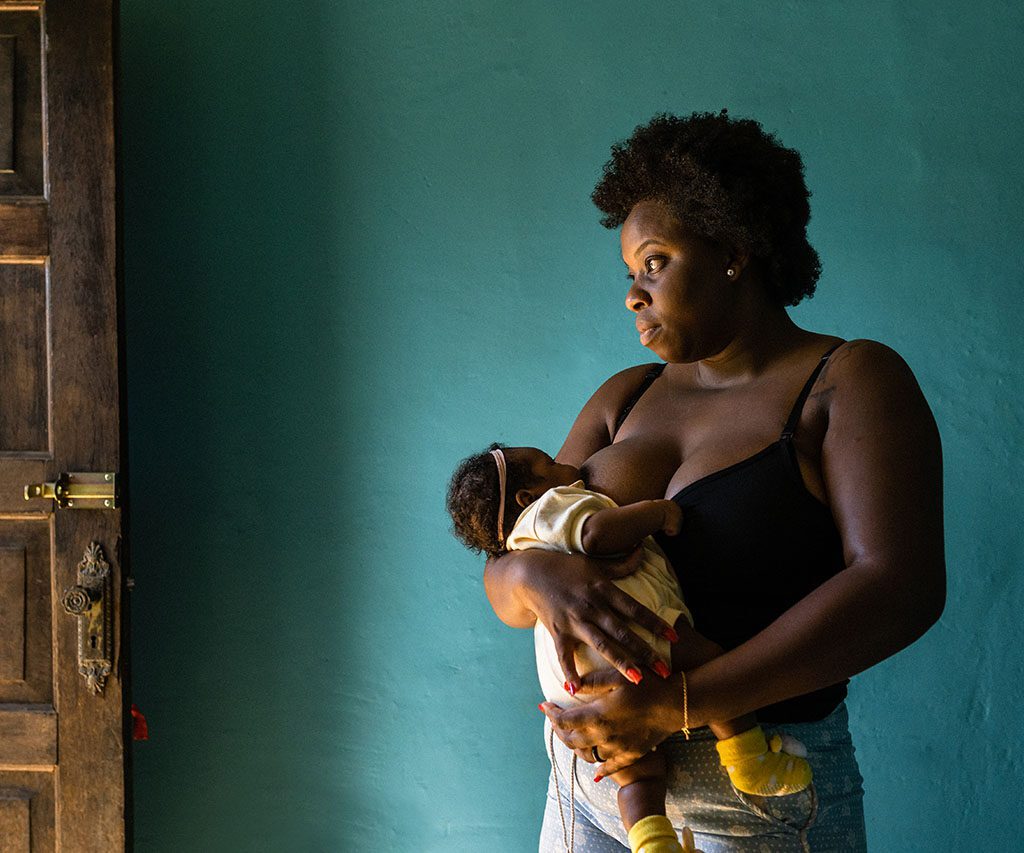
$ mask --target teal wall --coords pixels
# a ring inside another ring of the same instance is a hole
[[[988,0],[969,13],[953,0],[882,2],[416,3],[123,0],[120,50],[128,375],[135,590],[133,597],[134,698],[148,716],[152,738],[134,749],[138,851],[534,851],[546,773],[529,634],[502,627],[483,598],[480,563],[450,539],[442,504],[446,479],[457,459],[495,438],[556,449],[583,401],[605,376],[648,357],[631,332],[615,235],[600,228],[588,196],[611,144],[658,110],[720,109],[755,117],[804,155],[814,214],[810,233],[825,265],[818,296],[793,312],[799,323],[823,332],[880,339],[901,351],[915,370],[939,420],[945,446],[950,597],[943,619],[918,645],[855,680],[850,701],[864,774],[872,851],[1016,850],[1022,763],[1022,459],[1022,168],[1024,15],[1017,4]]]

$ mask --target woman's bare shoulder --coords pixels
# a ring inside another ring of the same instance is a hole
[[[611,443],[616,420],[619,414],[655,363],[646,363],[629,367],[616,373],[603,382],[589,399],[580,412],[556,458],[560,462],[579,465],[597,451]]]
[[[896,350],[881,342],[869,339],[852,339],[841,344],[831,355],[822,372],[818,385],[824,387],[832,386],[835,391],[841,386],[844,392],[869,392],[873,389],[890,388],[894,390],[912,388],[919,391],[913,372],[905,360]]]
[[[899,436],[913,436],[919,446],[937,450],[939,440],[934,416],[914,373],[904,358],[888,345],[870,339],[857,339],[846,342],[834,352],[816,385],[815,394],[825,410],[828,425],[826,447],[843,447],[840,437],[849,442],[851,451],[864,452],[875,439],[892,445]]]
[[[638,387],[647,373],[662,363],[644,363],[629,367],[611,376],[597,389],[592,399],[600,399],[604,402],[610,404],[616,416],[621,408]]]

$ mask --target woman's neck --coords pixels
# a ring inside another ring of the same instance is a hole
[[[781,356],[789,352],[814,335],[797,326],[789,316],[784,307],[760,305],[756,310],[739,312],[732,338],[717,354],[699,360],[692,365],[694,379],[700,385],[706,387],[721,387],[749,382],[758,378]]]

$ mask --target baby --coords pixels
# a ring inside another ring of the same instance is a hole
[[[679,638],[675,645],[635,624],[631,629],[657,652],[660,659],[652,668],[662,677],[697,666],[723,653],[722,648],[695,632],[677,580],[661,550],[651,537],[654,533],[679,534],[682,510],[671,500],[647,500],[619,507],[608,496],[586,489],[575,467],[557,463],[537,448],[492,445],[484,452],[465,459],[456,470],[449,487],[447,504],[456,536],[470,549],[495,557],[507,551],[537,548],[607,557],[628,553],[642,543],[644,561],[636,572],[614,583],[673,627]],[[780,751],[779,741],[773,738],[771,750],[754,715],[708,725],[718,739],[719,756],[735,788],[749,794],[777,796],[803,791],[811,782],[811,768],[803,758]],[[633,852],[664,853],[683,850],[665,813],[666,769],[663,757],[655,751],[609,777],[619,785],[618,804]],[[565,681],[551,635],[538,620],[534,631],[539,680],[546,699],[563,707],[587,700],[575,695],[575,686]],[[609,666],[593,649],[580,645],[575,654],[579,675]],[[637,684],[643,675],[629,669],[629,679]],[[509,530],[506,520],[516,518]]]

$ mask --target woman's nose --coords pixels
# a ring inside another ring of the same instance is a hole
[[[627,294],[625,301],[626,307],[631,311],[638,312],[644,308],[650,306],[650,295],[634,280]]]

